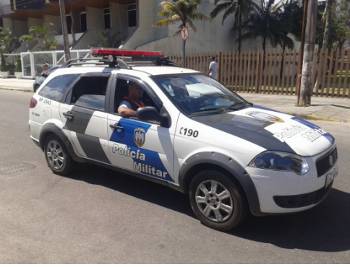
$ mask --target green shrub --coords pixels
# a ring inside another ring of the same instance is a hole
[[[16,61],[16,65],[15,72],[22,72],[22,66],[21,59],[19,56]]]

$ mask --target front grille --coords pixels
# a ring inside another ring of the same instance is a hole
[[[299,195],[285,196],[274,196],[273,198],[275,202],[279,207],[286,208],[298,208],[305,207],[311,205],[316,204],[322,200],[327,194],[330,190],[332,186],[333,185],[331,185],[326,188],[322,188],[316,191],[309,193]]]
[[[334,148],[334,149],[325,155],[320,158],[316,161],[316,165],[318,177],[322,176],[323,175],[329,171],[335,164],[337,160],[338,156],[337,152],[337,148]]]

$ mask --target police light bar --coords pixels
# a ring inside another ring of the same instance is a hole
[[[146,51],[126,50],[114,49],[96,48],[92,48],[91,51],[91,55],[94,56],[106,56],[125,57],[130,57],[135,58],[133,57],[140,58],[160,58],[165,56],[160,52],[152,51]]]

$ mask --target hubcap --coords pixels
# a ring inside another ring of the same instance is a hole
[[[214,180],[206,180],[199,184],[196,190],[195,197],[196,202],[197,206],[202,214],[208,219],[215,222],[223,222],[230,218],[232,214],[234,209],[233,202],[230,192],[225,186],[218,182]]]
[[[47,146],[47,151],[46,151],[48,162],[51,167],[56,170],[59,170],[63,168],[65,163],[65,156],[62,148],[60,144],[55,140],[50,140]]]

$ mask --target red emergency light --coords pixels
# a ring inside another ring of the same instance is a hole
[[[124,57],[128,57],[147,58],[151,57],[153,58],[160,57],[164,57],[164,56],[161,52],[153,51],[145,51],[127,50],[113,49],[107,48],[109,49],[101,48],[92,48],[91,51],[91,55],[94,56],[109,56]]]

